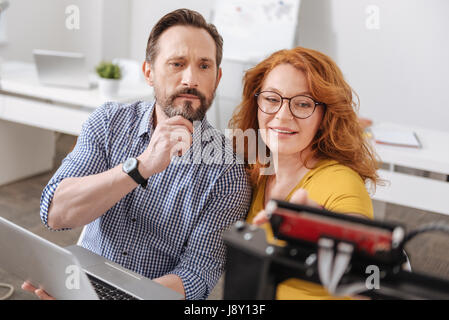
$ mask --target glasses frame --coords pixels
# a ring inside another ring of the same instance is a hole
[[[284,100],[288,100],[288,104],[290,112],[295,118],[302,119],[306,119],[312,116],[315,111],[317,105],[321,105],[324,107],[328,106],[325,103],[316,101],[311,97],[306,95],[298,95],[291,97],[290,98],[281,96],[279,93],[272,91],[262,91],[257,93],[253,96],[256,98],[256,102],[259,109],[266,114],[268,114],[272,115],[277,113],[281,109],[284,102]],[[299,117],[295,115],[292,111],[291,106],[291,100],[297,97],[306,97],[310,99],[314,102],[314,108],[312,112],[309,116],[305,117]],[[278,109],[274,112],[267,112],[263,110],[262,109],[259,105],[258,101],[257,101],[259,96],[263,93],[273,93],[277,95],[281,98],[281,101]]]

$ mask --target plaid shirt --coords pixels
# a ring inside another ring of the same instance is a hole
[[[182,279],[187,299],[206,299],[224,270],[225,248],[221,233],[236,221],[244,218],[249,208],[251,199],[251,189],[243,164],[236,164],[236,157],[223,135],[211,127],[205,118],[195,126],[192,145],[188,152],[179,158],[174,157],[168,167],[163,171],[150,177],[146,189],[138,186],[97,219],[86,226],[81,245],[86,248],[146,277],[153,279],[168,274],[175,274]],[[41,219],[47,227],[48,210],[57,186],[64,178],[86,176],[100,173],[118,166],[128,158],[139,156],[148,147],[153,131],[153,117],[154,103],[138,102],[131,104],[107,103],[96,110],[84,124],[75,148],[64,160],[44,190],[41,199]]]

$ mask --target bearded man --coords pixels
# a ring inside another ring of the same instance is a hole
[[[64,160],[43,191],[40,214],[44,225],[53,230],[62,230],[84,226],[80,245],[125,267],[183,294],[186,299],[206,299],[224,270],[225,254],[222,232],[235,222],[245,217],[251,201],[251,188],[243,165],[232,162],[208,164],[200,161],[190,162],[193,147],[198,144],[204,149],[211,144],[226,157],[233,153],[222,140],[223,136],[206,121],[205,114],[212,102],[221,77],[222,38],[212,24],[208,24],[199,13],[184,8],[165,15],[154,27],[149,37],[143,71],[147,83],[154,88],[155,101],[123,104],[109,102],[97,109],[84,124],[75,148]],[[206,142],[200,137],[203,130],[213,130]],[[38,297],[46,298],[45,292],[37,290]],[[24,290],[35,290],[24,284]]]

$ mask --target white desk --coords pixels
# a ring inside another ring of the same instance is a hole
[[[380,201],[392,203],[438,213],[449,215],[449,182],[446,181],[446,177],[449,176],[449,132],[445,132],[409,126],[405,126],[389,123],[382,123],[375,126],[384,126],[390,128],[406,128],[414,130],[421,142],[423,147],[419,149],[375,144],[375,148],[382,161],[389,164],[389,169],[383,169],[379,170],[380,177],[391,182],[388,186],[384,187],[378,186],[373,199]],[[398,172],[394,171],[397,166],[422,170],[427,172],[431,172],[430,176],[440,175],[441,179],[437,180],[431,177],[421,176]]]
[[[98,89],[86,90],[51,87],[40,85],[34,65],[18,62],[8,62],[1,65],[0,85],[0,185],[4,184],[46,171],[51,170],[54,153],[54,131],[75,135],[79,134],[83,123],[94,109],[106,102],[99,94]],[[127,102],[152,99],[153,93],[152,88],[143,83],[128,85],[122,82],[119,94],[114,100],[120,102]]]

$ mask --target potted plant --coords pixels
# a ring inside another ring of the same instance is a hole
[[[99,91],[102,96],[106,98],[111,98],[116,97],[118,93],[120,80],[121,76],[121,71],[119,65],[107,61],[103,61],[96,67],[96,71],[99,77]]]

